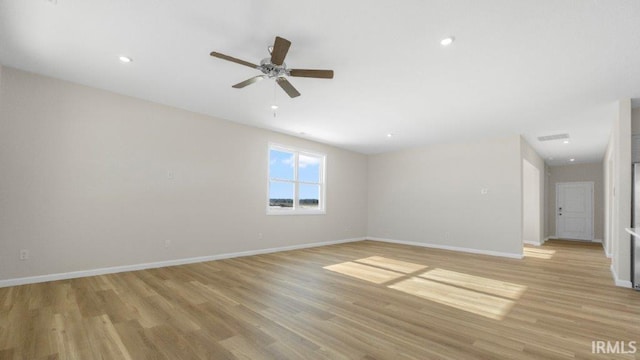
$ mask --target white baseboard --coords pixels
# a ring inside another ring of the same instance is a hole
[[[148,263],[118,266],[70,272],[43,275],[10,279],[0,280],[0,288],[4,287],[21,285],[76,278],[116,273],[180,265],[248,256],[278,252],[308,248],[339,244],[365,240],[365,237],[312,243],[246,251],[205,256],[171,260]]]
[[[541,243],[532,241],[525,240],[524,243],[527,244],[537,246],[541,246]]]
[[[581,242],[588,242],[599,243],[603,243],[603,240],[601,239],[584,240],[580,239],[564,239],[562,240]],[[554,240],[561,239],[555,235],[553,236],[546,237],[544,241],[546,242],[548,240]]]
[[[390,239],[374,237],[369,236],[367,239],[377,241],[399,244],[432,248],[455,251],[463,252],[486,255],[520,259],[524,258],[522,254],[500,252],[487,250],[468,248],[453,246],[426,243],[411,241],[407,241]]]
[[[631,288],[632,286],[631,281],[624,280],[620,280],[614,268],[613,264],[612,263],[610,269],[614,279],[615,283],[615,285],[620,287]]]

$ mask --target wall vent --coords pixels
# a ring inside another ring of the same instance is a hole
[[[543,136],[538,137],[538,140],[541,141],[550,141],[554,140],[567,139],[569,138],[569,134],[565,134],[559,134]]]

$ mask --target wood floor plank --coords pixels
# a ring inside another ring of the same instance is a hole
[[[52,326],[52,330],[55,334],[56,347],[59,355],[62,359],[71,359],[75,360],[90,359],[95,358],[91,349],[89,339],[85,330],[86,324],[83,320],[79,310],[62,314],[55,314]]]
[[[219,342],[220,339],[210,336],[211,333],[206,329],[202,329],[186,334],[185,340],[194,351],[200,359],[205,359],[228,360],[237,358]],[[229,337],[225,337],[227,340]]]
[[[435,359],[640,359],[640,354],[592,354],[592,340],[640,342],[640,292],[614,286],[609,268],[610,263],[599,244],[562,241],[551,241],[540,247],[525,246],[525,259],[519,260],[367,241],[178,266],[11,287],[0,288],[0,360],[11,359]]]
[[[135,320],[117,323],[114,326],[123,344],[127,350],[131,358],[137,360],[170,360],[166,356],[159,351],[154,343],[148,338],[144,332],[144,328]]]
[[[12,348],[7,348],[9,349],[0,350],[0,360],[12,360],[15,358],[14,355],[14,349]]]
[[[276,360],[277,358],[270,353],[264,351],[253,342],[247,338],[240,335],[236,335],[236,336],[226,339],[220,342],[220,343],[238,359],[250,360],[257,359],[272,359]]]
[[[198,359],[197,349],[191,347],[185,336],[185,334],[180,332],[178,329],[168,325],[160,325],[152,328],[143,330],[145,334],[164,356],[169,359]]]
[[[132,360],[132,358],[110,319],[107,314],[87,319],[87,325],[85,328],[88,334],[91,349],[93,353],[93,358],[114,359]]]

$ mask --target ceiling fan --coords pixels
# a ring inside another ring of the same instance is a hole
[[[226,55],[215,51],[210,53],[211,56],[243,65],[260,70],[263,74],[251,78],[232,86],[234,88],[243,88],[258,81],[268,78],[274,78],[280,87],[292,98],[294,98],[301,95],[286,78],[287,76],[298,77],[303,77],[329,79],[333,78],[333,70],[292,69],[288,69],[284,61],[291,44],[291,42],[283,38],[276,36],[274,44],[268,48],[272,56],[261,60],[260,65],[255,64]]]

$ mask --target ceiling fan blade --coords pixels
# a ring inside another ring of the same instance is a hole
[[[292,98],[293,98],[297,97],[301,95],[286,78],[282,77],[280,77],[276,79],[276,80],[279,86]]]
[[[292,69],[289,71],[289,75],[295,77],[300,77],[319,78],[332,79],[334,75],[333,70],[320,70],[300,69]]]
[[[236,63],[247,66],[253,68],[258,68],[258,65],[250,63],[246,61],[239,59],[223,54],[216,52],[211,52],[210,55],[218,58]]]
[[[276,65],[282,65],[287,54],[290,46],[291,46],[291,42],[283,38],[276,36],[273,48],[271,55],[271,62]]]
[[[267,76],[265,75],[260,75],[251,78],[239,83],[232,86],[234,88],[243,88],[258,81],[262,80]]]

